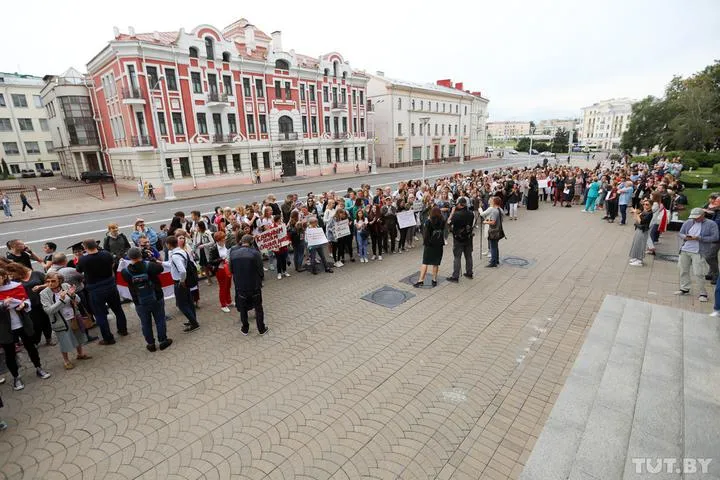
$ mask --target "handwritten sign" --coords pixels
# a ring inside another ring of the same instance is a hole
[[[421,200],[417,200],[413,202],[412,207],[412,211],[415,212],[421,212],[423,209],[423,201]]]
[[[397,217],[399,228],[402,229],[417,225],[417,220],[413,211],[401,211],[403,212],[398,212]]]
[[[310,247],[322,245],[328,243],[325,233],[322,228],[307,228],[305,234],[305,238],[308,245]]]
[[[347,236],[351,234],[350,228],[348,220],[342,220],[340,221],[336,221],[333,226],[335,235],[337,239]]]
[[[285,225],[282,225],[268,229],[254,237],[259,249],[261,250],[276,251],[285,246],[289,245],[290,241],[287,237],[286,229]]]
[[[538,181],[538,188],[541,189],[548,188],[548,180],[546,179],[541,179],[539,180]]]

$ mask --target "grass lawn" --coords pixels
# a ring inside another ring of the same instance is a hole
[[[688,204],[687,209],[682,211],[678,213],[679,218],[683,220],[687,219],[689,213],[692,208],[701,207],[706,203],[709,195],[715,191],[711,189],[704,190],[697,188],[687,188],[682,192],[688,197]]]
[[[710,186],[715,185],[720,185],[720,175],[713,174],[711,168],[699,168],[699,169],[691,171],[693,172],[685,171],[681,172],[681,181],[696,184],[701,184],[704,179],[708,180]]]

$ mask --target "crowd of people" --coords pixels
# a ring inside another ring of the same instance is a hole
[[[678,180],[681,166],[677,160],[661,159],[653,165],[608,160],[589,168],[543,164],[532,168],[501,168],[493,172],[476,170],[431,181],[410,180],[376,189],[366,184],[340,192],[289,194],[281,203],[271,194],[262,201],[231,207],[216,207],[212,213],[176,211],[169,222],[154,227],[138,218],[131,232],[123,233],[116,223],[110,223],[103,240],[88,239],[72,246],[72,256],[58,251],[56,243],[46,242],[42,258],[29,250],[21,240],[8,241],[7,259],[0,259],[0,342],[15,391],[24,388],[17,362],[17,353],[24,348],[41,379],[51,375],[42,367],[38,345],[59,345],[65,369],[74,369],[74,362],[92,359],[83,347],[97,338],[102,346],[117,342],[108,320],[109,310],[114,314],[117,335],[128,336],[127,321],[118,287],[119,276],[126,284],[140,323],[147,351],[166,350],[174,341],[167,336],[165,302],[170,285],[179,311],[187,319],[183,332],[190,333],[199,329],[200,284],[218,282],[217,307],[229,314],[233,305],[240,313],[242,334],[249,334],[249,311],[254,310],[259,335],[266,334],[261,288],[270,275],[280,281],[291,275],[288,271],[330,274],[350,263],[369,264],[422,247],[421,272],[414,287],[423,287],[430,270],[430,287],[436,287],[444,250],[452,236],[453,269],[446,281],[459,283],[461,275],[473,280],[473,251],[478,230],[487,241],[487,268],[497,268],[500,264],[499,241],[505,237],[504,221],[518,221],[518,209],[535,210],[541,206],[582,207],[582,213],[604,212],[603,221],[625,225],[632,221],[636,229],[630,253],[630,265],[642,267],[646,254],[652,254],[669,222],[669,212],[683,207],[682,186]],[[680,257],[681,287],[678,294],[690,293],[690,270],[699,279],[717,282],[718,227],[720,220],[720,195],[716,195],[708,210],[693,211],[679,234],[685,240]],[[260,239],[269,232],[279,232],[270,249]],[[710,215],[714,222],[705,227],[702,219]],[[701,283],[699,300],[708,299]],[[101,338],[89,333],[97,325]]]

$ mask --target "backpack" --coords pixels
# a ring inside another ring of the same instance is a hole
[[[143,271],[139,273],[132,273],[127,266],[123,271],[125,278],[129,277],[129,288],[136,293],[137,301],[139,305],[149,305],[154,304],[157,300],[155,286],[149,277],[147,268],[148,262],[141,262],[145,265]]]
[[[186,280],[185,280],[187,288],[190,289],[196,287],[199,283],[197,266],[196,266],[195,262],[190,260],[189,253],[188,255],[186,251],[184,255],[177,253],[172,255],[179,255],[184,258],[185,262],[186,274]]]
[[[466,225],[453,231],[453,235],[454,239],[458,241],[463,243],[468,241],[472,238],[473,234],[473,229],[472,225]]]

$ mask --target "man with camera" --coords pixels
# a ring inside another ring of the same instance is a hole
[[[149,239],[145,235],[141,235],[138,240],[138,246],[142,254],[142,261],[156,261],[160,259],[160,254],[156,248],[152,246]]]
[[[473,230],[474,214],[467,209],[467,197],[460,197],[456,205],[452,210],[448,220],[453,236],[453,253],[454,257],[453,268],[453,274],[446,280],[456,283],[458,282],[461,268],[461,261],[463,254],[465,257],[465,271],[464,276],[470,279],[473,279],[473,262],[472,258],[473,244]]]

